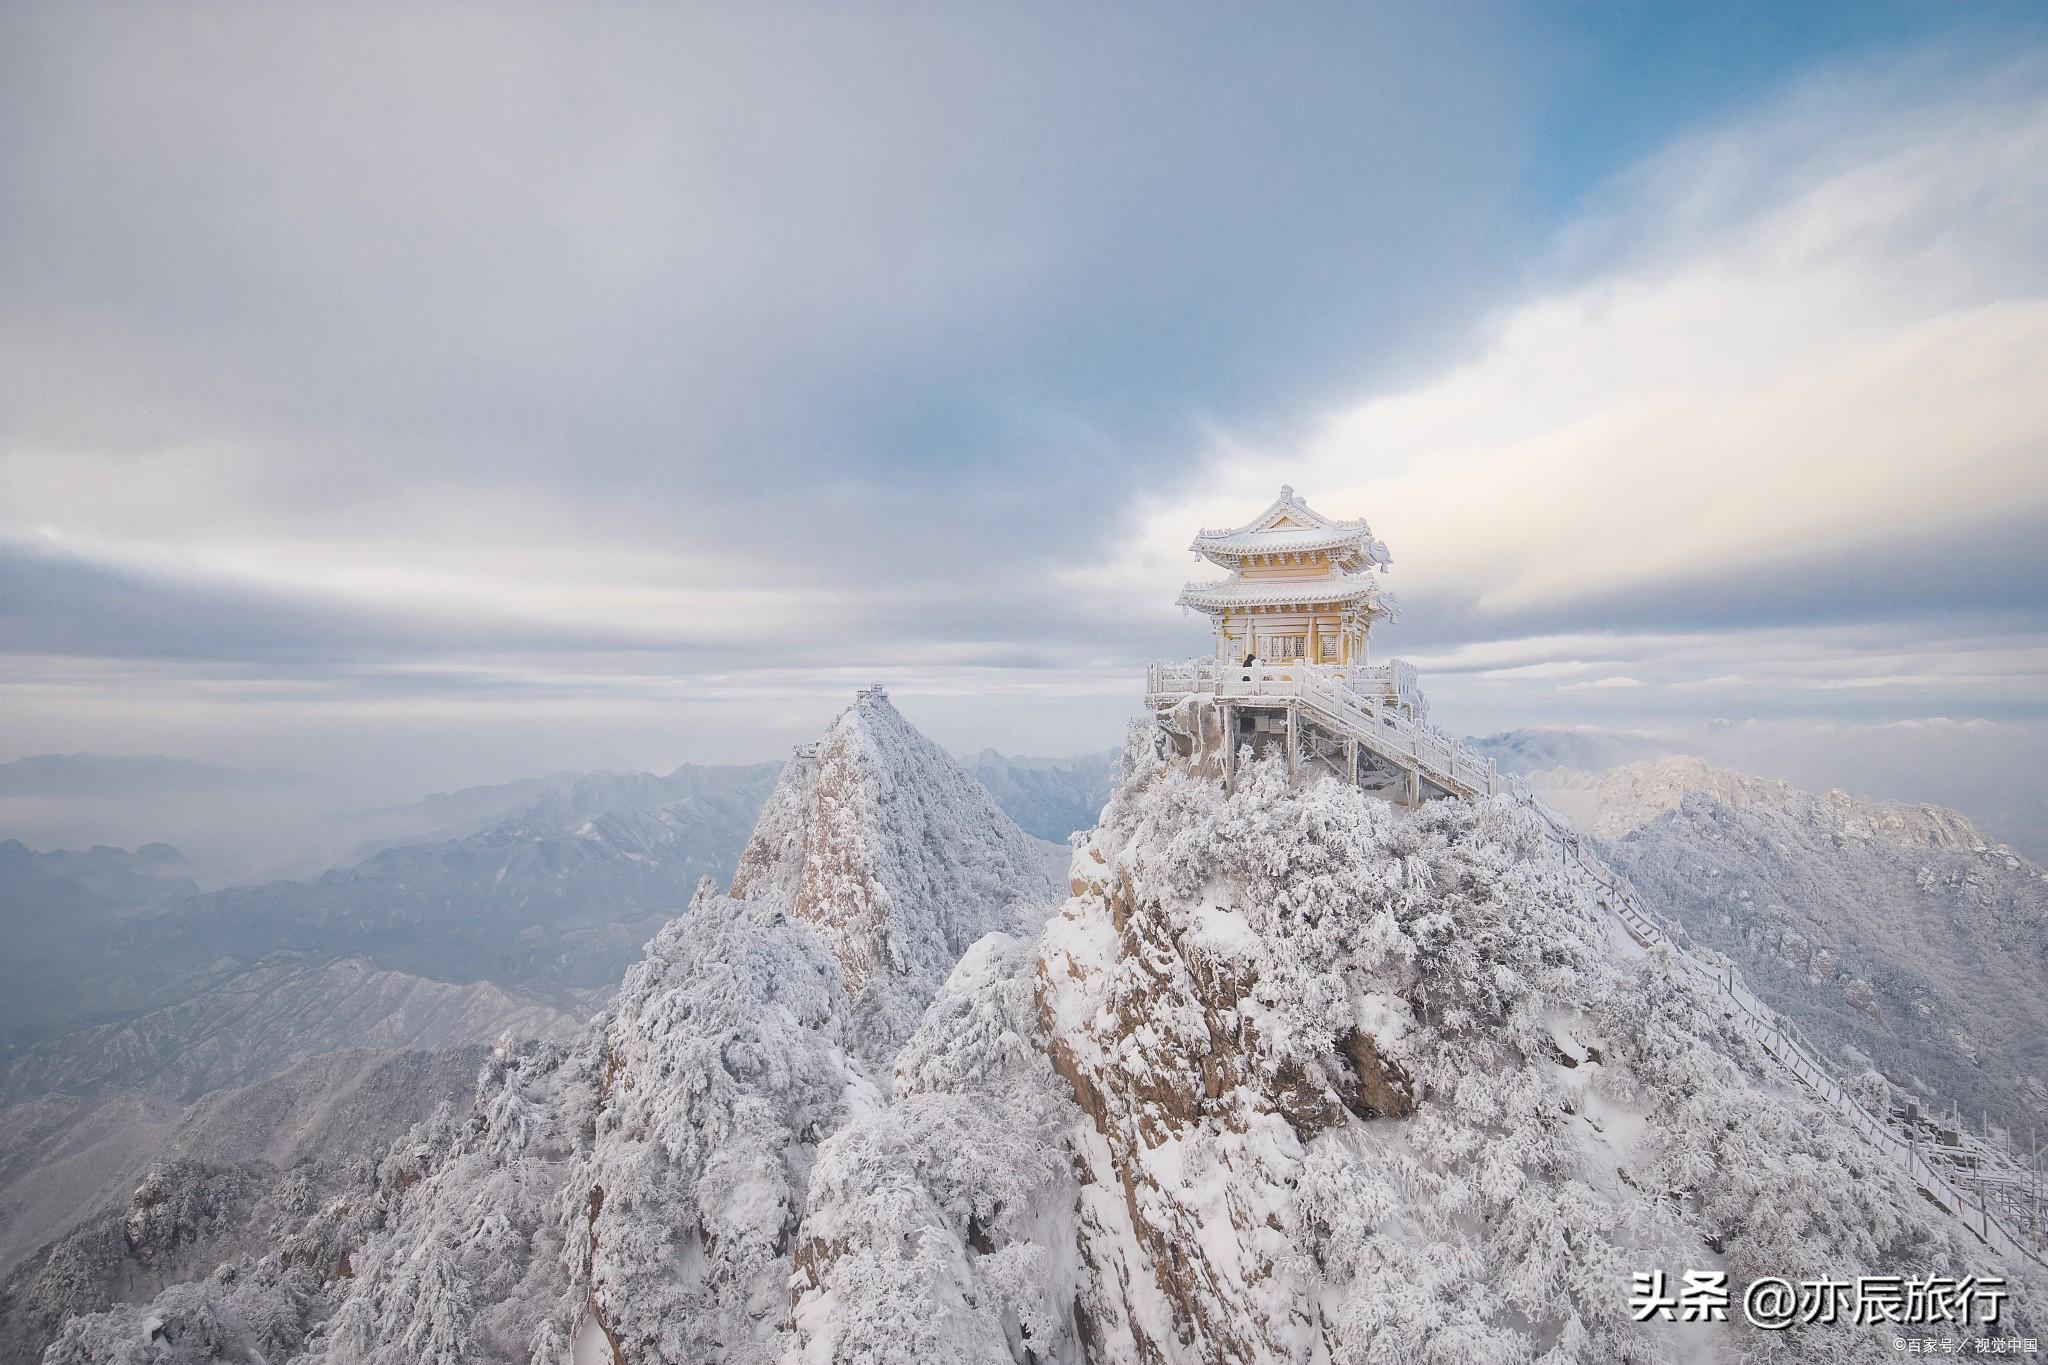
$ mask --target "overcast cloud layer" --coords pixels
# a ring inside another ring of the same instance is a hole
[[[1415,6],[1403,14],[1167,8],[301,8],[10,6],[0,32],[0,758],[56,749],[169,752],[444,785],[552,767],[759,758],[815,731],[854,685],[881,676],[946,743],[1068,753],[1113,743],[1145,659],[1199,650],[1204,630],[1171,608],[1192,528],[1244,520],[1288,481],[1332,513],[1371,517],[1408,613],[1384,644],[1427,667],[1440,721],[1470,731],[1559,722],[1671,728],[1978,722],[2037,745],[2048,704],[2048,401],[2048,59],[2037,14],[1974,9],[1955,32],[1872,5],[1789,32],[1731,9],[1721,44],[1544,26],[1526,12]]]

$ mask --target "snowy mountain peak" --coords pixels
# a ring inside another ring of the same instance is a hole
[[[815,745],[799,751],[786,766],[738,863],[730,894],[736,899],[780,905],[818,932],[840,965],[855,1004],[862,1051],[885,1058],[906,1038],[947,972],[973,942],[989,931],[1014,929],[1029,907],[1050,905],[1054,887],[1044,852],[944,750],[913,728],[878,686],[863,690]]]

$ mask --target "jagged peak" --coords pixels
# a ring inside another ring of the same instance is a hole
[[[1013,822],[955,759],[902,716],[880,684],[862,689],[816,744],[797,751],[769,798],[735,872],[731,893],[736,899],[777,902],[823,937],[843,968],[874,1057],[894,1052],[952,964],[983,933],[1017,927],[1021,908],[1050,901],[1053,887],[1037,843]]]

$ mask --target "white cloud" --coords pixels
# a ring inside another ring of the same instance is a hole
[[[1671,153],[1604,212],[1594,267],[1500,312],[1467,362],[1406,390],[1375,395],[1328,413],[1305,440],[1276,446],[1224,434],[1201,470],[1162,490],[1138,524],[1159,555],[1196,524],[1238,521],[1288,481],[1333,514],[1367,514],[1395,551],[1395,583],[1470,598],[1495,615],[1823,554],[1909,560],[1933,538],[2048,514],[2048,407],[2039,398],[2048,342],[2048,105],[2037,81],[1987,81],[1939,106],[1889,110],[1892,87],[1872,79],[1855,99],[1795,102]]]

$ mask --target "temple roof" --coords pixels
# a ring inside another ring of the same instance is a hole
[[[1186,583],[1176,602],[1180,605],[1209,610],[1223,610],[1295,604],[1307,606],[1345,606],[1362,602],[1377,610],[1392,614],[1393,598],[1381,591],[1376,580],[1362,575],[1326,578],[1252,580],[1234,577],[1209,583]]]
[[[1265,511],[1242,527],[1200,531],[1189,548],[1197,555],[1225,568],[1236,569],[1249,556],[1330,552],[1336,567],[1348,571],[1389,564],[1387,547],[1373,536],[1365,520],[1335,520],[1312,510],[1286,485],[1278,497]]]

